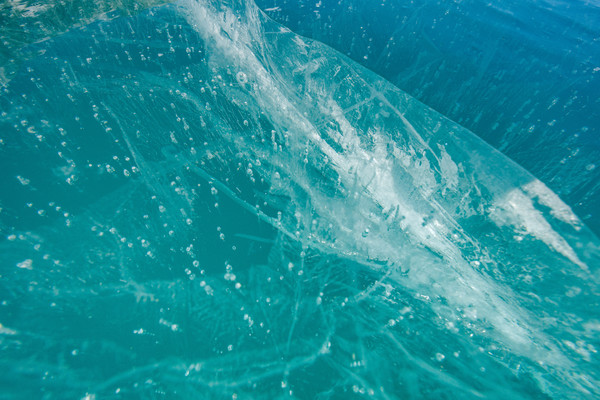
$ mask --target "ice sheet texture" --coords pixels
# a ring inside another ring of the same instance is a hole
[[[531,1],[509,0],[486,2],[475,0],[438,1],[434,0],[409,1],[401,0],[372,1],[356,0],[256,0],[257,4],[271,16],[295,32],[326,43],[389,80],[407,93],[467,128],[517,162],[546,184],[568,204],[596,234],[600,234],[600,84],[600,8],[598,2],[549,0]]]
[[[301,37],[268,19],[252,2],[200,0],[153,8],[136,16],[96,22],[32,46],[35,53],[2,90],[0,104],[2,210],[0,336],[3,393],[9,398],[299,398],[595,398],[598,394],[598,240],[554,193],[516,164],[464,129],[325,45]]]

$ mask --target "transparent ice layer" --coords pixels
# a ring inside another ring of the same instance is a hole
[[[265,17],[252,2],[200,0],[152,8],[136,16],[97,22],[31,46],[38,56],[25,62],[0,94],[1,157],[0,328],[2,391],[7,398],[299,398],[303,399],[350,398],[593,398],[598,396],[598,240],[550,189],[476,136],[325,45],[300,37]]]

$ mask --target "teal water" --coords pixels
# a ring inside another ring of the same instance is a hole
[[[0,342],[2,370],[0,398],[89,399],[398,398],[589,399],[598,397],[600,311],[598,307],[599,240],[560,198],[542,182],[469,131],[327,46],[300,36],[265,16],[251,1],[200,1],[158,6],[126,15],[106,15],[25,44],[0,90],[1,134]]]

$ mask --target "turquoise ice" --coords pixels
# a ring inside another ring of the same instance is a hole
[[[598,271],[599,241],[579,219],[548,187],[476,136],[325,45],[303,38],[268,19],[251,1],[198,1],[154,7],[130,17],[99,20],[26,47],[30,52],[1,90],[1,148],[0,335],[3,392],[7,398],[266,398],[558,398],[594,398],[598,396]]]

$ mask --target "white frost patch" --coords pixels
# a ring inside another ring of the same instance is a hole
[[[395,158],[400,160],[406,171],[412,178],[415,187],[418,187],[420,192],[425,199],[430,197],[438,187],[437,181],[428,159],[424,151],[420,154],[410,145],[405,149],[398,148],[394,143],[393,145],[393,153]]]
[[[565,204],[558,196],[539,180],[535,180],[523,186],[523,190],[533,198],[536,198],[539,203],[549,208],[552,215],[558,219],[573,226],[576,230],[580,230],[582,223],[572,211],[570,207]]]
[[[502,217],[495,213],[491,216],[499,223],[503,223],[502,219],[506,219],[508,223],[523,230],[528,234],[543,242],[548,246],[582,268],[587,270],[587,266],[582,262],[578,258],[574,251],[564,238],[557,233],[551,226],[540,211],[535,208],[532,199],[519,189],[512,189],[506,196],[497,206],[504,211]]]
[[[32,270],[32,259],[27,259],[17,264],[17,266],[18,268]]]
[[[30,181],[30,180],[19,175],[16,177],[23,186],[25,186],[29,185]]]
[[[20,17],[33,18],[37,17],[41,14],[47,11],[51,6],[49,5],[32,4],[32,6],[25,1],[17,0],[8,0],[9,6],[13,8],[13,12],[16,11],[21,13]]]
[[[0,323],[0,335],[16,335],[17,333],[18,332],[14,330],[6,327],[4,326]]]
[[[444,146],[438,145],[441,153],[441,157],[440,166],[443,180],[445,184],[442,194],[445,194],[446,189],[454,190],[458,187],[458,167],[446,151]]]
[[[303,49],[307,49],[308,47],[308,45],[304,42],[300,36],[297,36],[293,38],[294,43]]]

